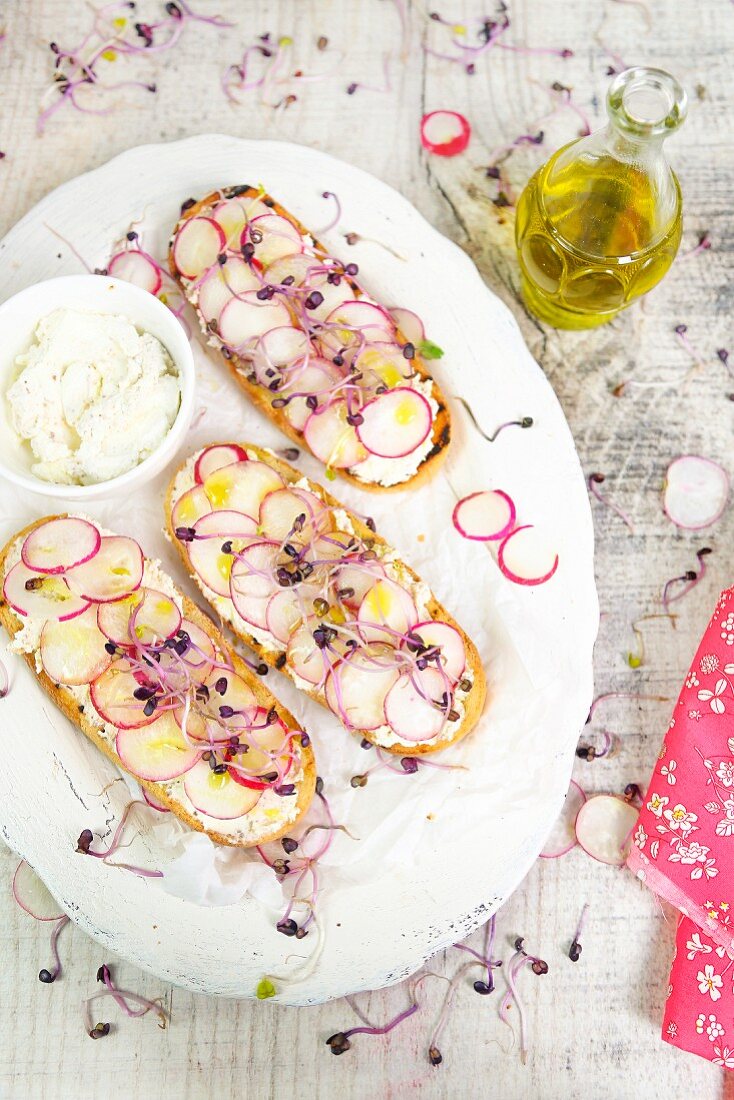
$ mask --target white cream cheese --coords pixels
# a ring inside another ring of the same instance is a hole
[[[21,439],[29,444],[36,459],[31,470],[40,479],[61,484],[92,484],[107,481],[135,467],[157,448],[172,427],[181,401],[181,381],[166,348],[151,333],[140,333],[126,317],[59,309],[39,321],[32,346],[15,360],[20,373],[7,392],[13,427]]]

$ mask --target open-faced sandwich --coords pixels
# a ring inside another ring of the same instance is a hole
[[[317,778],[309,738],[240,657],[229,648],[213,623],[175,587],[156,561],[145,558],[136,540],[111,534],[92,521],[75,515],[43,518],[17,534],[0,553],[3,594],[0,622],[11,635],[11,648],[23,655],[54,702],[109,758],[139,781],[148,794],[193,828],[207,833],[217,843],[247,847],[280,837],[305,813],[312,799]]]
[[[261,190],[239,185],[185,203],[170,243],[169,266],[196,312],[209,344],[218,349],[231,374],[253,402],[300,446],[305,446],[327,467],[366,489],[399,489],[419,484],[435,471],[449,446],[450,424],[445,398],[426,368],[420,349],[420,332],[410,332],[418,318],[403,309],[391,313],[368,295],[357,279],[357,265],[336,260],[295,218]]]
[[[288,674],[296,686],[330,708],[349,731],[395,753],[416,755],[439,750],[467,735],[480,716],[485,700],[486,681],[476,648],[416,574],[374,530],[344,508],[323,489],[266,450],[247,444],[219,444],[194,454],[177,473],[170,487],[167,504],[169,534],[202,592],[222,618],[264,661]]]

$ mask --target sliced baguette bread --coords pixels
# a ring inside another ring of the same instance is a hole
[[[322,488],[268,450],[244,443],[215,445],[195,454],[179,469],[168,490],[166,509],[168,534],[201,591],[225,622],[268,664],[285,672],[301,690],[334,711],[349,731],[395,754],[415,756],[442,749],[466,735],[478,720],[486,699],[486,680],[476,647],[416,574],[381,537]],[[395,686],[395,695],[386,703],[388,691]]]
[[[141,576],[131,580],[141,584],[128,600],[91,602],[79,615],[73,615],[91,594],[113,596],[101,566],[97,576],[89,575],[94,555],[73,576],[74,568],[52,575],[29,569],[23,558],[37,565],[40,539],[21,555],[33,531],[52,532],[45,540],[53,546],[55,536],[51,521],[74,519],[101,533],[99,554],[104,552],[107,533],[85,518],[60,516],[43,518],[16,534],[0,552],[0,574],[3,584],[0,623],[12,638],[10,648],[21,653],[54,703],[119,768],[132,774],[155,801],[168,808],[189,827],[206,833],[215,843],[247,848],[285,835],[306,812],[313,798],[316,781],[315,761],[309,740],[290,713],[273,698],[260,679],[227,644],[213,622],[182,594],[153,560],[140,558]],[[203,739],[200,750],[192,748],[165,707],[175,696],[179,701],[188,699],[187,730],[206,736],[193,723],[205,713],[214,736],[224,737],[229,730],[219,721],[216,706],[236,696],[245,713],[235,724],[241,743],[253,738],[246,726],[278,728],[277,740],[288,746],[288,773],[282,779],[293,787],[292,793],[280,794],[265,785],[248,788],[233,781],[231,768],[245,757],[232,755],[225,771],[223,753],[209,754],[211,763],[200,759],[208,746]],[[153,667],[151,657],[160,652],[157,666],[166,670],[171,691],[158,690],[159,719],[153,710],[150,724],[130,729],[151,689],[143,687],[135,699],[115,685],[126,683],[125,654],[135,655],[135,683],[153,685],[162,681],[152,673],[148,682],[139,670]],[[26,615],[18,613],[17,606],[51,586],[67,599],[73,583],[71,617],[48,624],[41,603],[32,601]],[[146,589],[161,597],[149,613],[128,620]],[[170,627],[182,624],[170,637],[170,649],[156,642],[156,624],[167,621]],[[135,629],[140,646],[137,650],[110,641],[110,636]],[[129,561],[125,556],[134,540],[119,539],[122,558],[117,559],[118,577]],[[211,695],[212,705],[204,713],[199,703],[205,692]],[[218,676],[228,681],[223,694],[213,686]],[[137,554],[132,550],[131,576],[138,567]],[[185,785],[196,780],[191,792],[198,805],[193,804]],[[107,718],[97,710],[103,698]],[[219,763],[221,775],[213,771],[212,763]],[[106,631],[99,630],[100,613]],[[88,680],[92,668],[98,675]],[[67,562],[70,541],[66,536]],[[118,591],[124,597],[125,584]]]
[[[169,268],[196,311],[202,331],[244,393],[289,437],[354,484],[372,491],[413,488],[430,478],[444,459],[450,440],[450,417],[445,399],[420,354],[420,327],[411,344],[386,310],[371,299],[350,273],[357,268],[337,261],[296,218],[261,190],[238,185],[184,203],[169,248]],[[368,415],[373,451],[366,450],[356,435],[366,427],[354,426],[365,403],[394,388],[413,390],[406,404],[392,397]],[[289,325],[298,330],[302,343],[290,332],[290,343],[280,340]],[[351,303],[342,320],[334,320],[345,302]],[[313,365],[304,371],[304,356]],[[311,410],[304,404],[311,394]],[[263,301],[257,293],[272,295]]]

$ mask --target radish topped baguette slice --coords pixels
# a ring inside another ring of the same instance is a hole
[[[267,468],[280,485],[261,499],[256,521],[256,536],[238,546],[234,539],[221,543],[221,531],[240,522],[249,530],[250,516],[217,507],[196,523],[194,531],[168,529],[183,558],[194,567],[193,576],[222,617],[263,662],[289,675],[296,685],[332,711],[348,731],[394,753],[429,753],[445,747],[468,733],[481,713],[487,688],[476,648],[416,575],[371,527],[343,509],[327,492],[266,450],[245,444],[235,444],[244,448],[248,460],[216,472]],[[217,549],[229,578],[228,598],[202,581],[202,571],[194,560],[198,529],[210,526],[220,532]],[[177,513],[177,503],[190,492],[197,455],[176,474],[168,495],[169,516]]]
[[[171,810],[191,828],[205,831],[214,842],[245,847],[276,839],[288,831],[307,809],[315,790],[316,772],[310,741],[243,660],[230,650],[216,627],[176,589],[157,563],[144,558],[136,541],[101,530],[95,523],[73,517],[51,517],[21,532],[0,552],[0,567],[6,592],[24,595],[25,615],[21,618],[8,598],[0,607],[0,622],[11,635],[10,648],[22,654],[58,707],[111,759],[138,779],[155,809]],[[239,513],[209,512],[195,525],[200,535],[192,545],[222,547],[222,530],[256,532],[256,521]],[[208,449],[206,482],[220,471],[219,460],[234,458],[236,466],[251,465],[243,448]],[[27,568],[24,557],[56,569],[60,560],[72,564],[59,573],[37,573]],[[189,794],[185,779],[202,762],[212,781],[199,771]],[[236,793],[230,792],[229,767],[237,769]],[[82,563],[92,544],[90,526],[99,544],[95,553]],[[69,578],[89,596],[78,595],[69,588]],[[231,548],[250,543],[231,536]],[[194,527],[183,526],[178,530],[195,535]],[[112,599],[118,583],[124,594]]]
[[[345,478],[369,489],[400,489],[428,478],[436,470],[450,443],[450,423],[446,401],[426,366],[422,350],[436,357],[419,316],[399,307],[389,312],[362,287],[357,265],[331,255],[298,220],[261,191],[238,186],[214,193],[188,205],[172,234],[169,267],[197,314],[208,346],[220,349],[223,363],[250,398],[287,435]]]

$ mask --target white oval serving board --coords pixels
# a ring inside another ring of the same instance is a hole
[[[325,238],[333,251],[359,263],[363,282],[383,302],[415,309],[427,322],[428,336],[446,351],[434,370],[445,392],[465,396],[486,429],[526,415],[536,421],[532,429],[507,428],[491,446],[472,428],[463,410],[453,402],[454,441],[445,469],[427,486],[409,495],[366,494],[337,482],[329,487],[348,504],[375,517],[378,528],[418,570],[477,643],[487,670],[491,698],[473,734],[443,757],[465,768],[447,771],[424,768],[411,777],[378,770],[364,789],[354,790],[348,780],[374,762],[325,710],[300,696],[285,678],[271,671],[268,684],[309,728],[336,819],[347,824],[358,841],[339,833],[323,868],[318,910],[321,933],[296,942],[274,931],[278,910],[248,895],[235,904],[208,908],[170,895],[156,882],[75,854],[76,837],[85,826],[107,836],[130,797],[115,770],[54,708],[21,660],[9,658],[12,688],[3,702],[0,747],[0,828],[9,845],[32,864],[73,919],[106,947],[171,982],[210,994],[250,997],[262,975],[294,974],[295,980],[275,984],[284,1003],[309,1004],[401,980],[444,946],[462,939],[501,905],[531,867],[558,813],[568,784],[576,739],[588,713],[592,691],[591,656],[599,618],[593,571],[593,530],[584,479],[562,410],[506,307],[487,289],[467,255],[435,231],[402,196],[377,179],[321,152],[290,144],[208,135],[133,149],[50,193],[0,243],[0,300],[43,278],[81,270],[78,259],[50,231],[62,233],[91,266],[102,266],[132,221],[144,220],[146,246],[161,257],[182,200],[234,183],[261,184],[313,230],[328,221],[333,207],[321,194],[333,190],[342,202],[343,219]],[[561,554],[557,575],[545,586],[524,589],[505,582],[486,548],[460,539],[449,518],[458,494],[499,486],[514,496],[521,521],[540,524]],[[215,439],[243,439],[277,447],[287,442],[245,399],[219,366],[197,349],[199,409],[185,452]],[[138,536],[148,556],[157,556],[196,600],[197,595],[161,535],[161,501],[169,470],[135,498],[100,502],[88,510],[111,528]],[[29,520],[54,510],[51,502],[0,486],[0,538],[3,542]],[[319,464],[303,456],[301,469],[319,479]],[[369,239],[349,247],[342,236],[349,230]],[[315,951],[315,966],[303,963]]]

